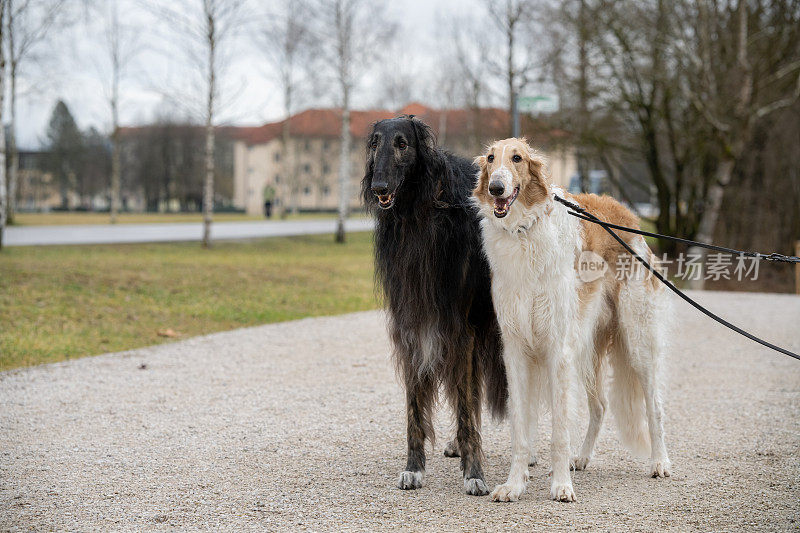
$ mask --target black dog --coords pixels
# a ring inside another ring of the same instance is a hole
[[[508,389],[502,358],[502,343],[490,293],[490,270],[483,253],[478,219],[469,199],[476,182],[477,168],[470,162],[437,148],[430,127],[412,116],[380,121],[374,125],[368,139],[365,177],[362,182],[362,195],[366,206],[377,218],[375,237],[376,277],[382,288],[390,320],[389,326],[397,369],[406,386],[408,456],[406,470],[399,476],[398,485],[402,490],[422,487],[426,459],[424,447],[426,438],[433,440],[432,413],[439,387],[443,385],[456,416],[457,426],[456,440],[445,449],[445,456],[459,456],[467,494],[482,495],[489,493],[483,475],[480,429],[481,402],[484,391],[493,414],[503,416]]]

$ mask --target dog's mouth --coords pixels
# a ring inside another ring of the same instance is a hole
[[[389,209],[393,206],[395,198],[395,193],[391,193],[386,195],[377,195],[379,207],[382,209]]]
[[[519,192],[519,188],[517,185],[509,197],[505,198],[496,198],[494,201],[494,214],[497,218],[501,218],[505,217],[508,213],[508,211],[516,199]]]

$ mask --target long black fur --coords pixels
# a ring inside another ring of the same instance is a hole
[[[406,116],[375,123],[367,140],[366,172],[362,182],[362,195],[365,206],[377,219],[375,238],[376,278],[382,290],[389,317],[389,326],[398,373],[404,378],[407,400],[408,458],[406,470],[399,479],[400,488],[417,488],[422,485],[404,473],[425,473],[425,439],[433,440],[432,413],[439,387],[443,387],[455,413],[457,429],[454,452],[459,453],[467,492],[480,495],[487,493],[481,463],[480,413],[484,393],[493,415],[504,416],[507,396],[506,376],[502,360],[502,343],[490,293],[490,269],[483,253],[477,213],[469,201],[478,170],[471,162],[437,148],[430,128],[418,119]],[[393,192],[395,201],[389,209],[380,209],[376,194]]]

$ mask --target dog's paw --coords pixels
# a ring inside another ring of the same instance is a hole
[[[528,467],[533,467],[537,465],[538,463],[538,459],[535,453],[531,453],[528,463]]]
[[[455,440],[453,440],[448,442],[444,449],[444,457],[460,457],[460,453],[459,449]]]
[[[574,457],[571,461],[571,468],[576,471],[580,471],[585,470],[591,458],[587,457]]]
[[[525,484],[520,484],[504,483],[506,484],[499,485],[492,491],[491,496],[492,501],[503,502],[511,502],[518,501],[525,489]]]
[[[563,502],[573,502],[577,500],[571,482],[558,484],[554,482],[551,486],[551,498],[556,501]]]
[[[465,490],[468,495],[483,496],[489,493],[488,487],[483,479],[479,478],[465,478],[464,481]]]
[[[405,490],[411,490],[420,488],[423,486],[424,476],[424,472],[420,471],[404,471],[399,476],[397,484],[398,488]]]
[[[651,461],[650,473],[651,477],[656,478],[664,478],[672,476],[670,470],[671,465],[670,461],[666,459]]]

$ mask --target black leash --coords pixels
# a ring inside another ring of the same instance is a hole
[[[601,221],[603,225],[607,227],[641,235],[661,239],[665,239],[722,252],[776,262],[799,263],[800,258],[776,253],[766,254],[757,252],[743,251],[733,249],[677,237],[639,230]],[[569,213],[577,217],[592,222],[596,221],[585,214],[577,213]],[[556,197],[556,200],[565,205],[567,201]],[[567,206],[574,209],[571,205]]]
[[[640,256],[621,238],[610,228],[612,228],[637,234],[670,239],[716,250],[774,261],[800,262],[800,258],[773,254],[766,255],[753,252],[743,252],[683,239],[646,232],[609,223],[601,220],[575,203],[554,195],[555,200],[572,210],[569,214],[599,225],[619,243],[650,272],[675,293],[702,313],[730,329],[762,345],[794,358],[800,361],[800,355],[775,345],[758,337],[736,326],[715,314],[685,294]]]

